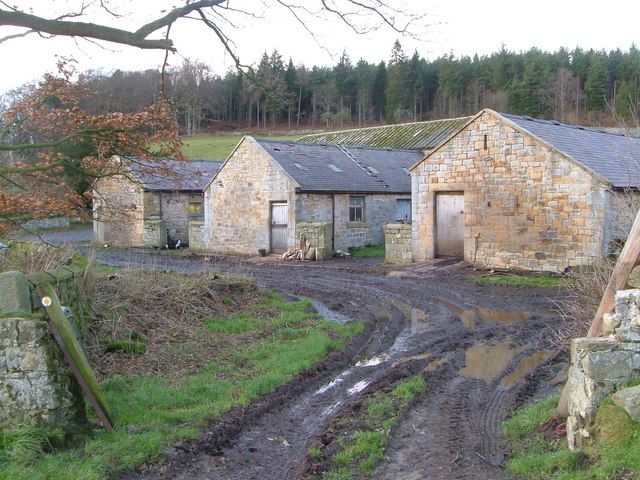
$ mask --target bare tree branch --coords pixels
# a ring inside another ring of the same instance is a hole
[[[83,37],[123,44],[145,49],[164,49],[175,51],[172,39],[148,39],[147,37],[156,31],[172,24],[177,20],[186,16],[190,13],[203,8],[215,7],[227,0],[200,0],[175,9],[162,17],[144,25],[134,32],[128,31],[94,23],[67,21],[59,19],[48,19],[14,10],[0,10],[0,25],[9,25],[27,28],[31,30],[54,35]]]

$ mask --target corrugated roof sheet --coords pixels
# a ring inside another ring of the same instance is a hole
[[[504,117],[547,143],[553,147],[565,153],[609,181],[615,187],[621,188],[628,187],[640,187],[640,137],[611,132],[578,126],[564,124],[553,121],[537,119],[530,117],[499,113]]]
[[[165,158],[158,159],[154,161],[138,158],[126,158],[125,160],[134,176],[139,180],[145,190],[154,191],[203,191],[221,166],[223,162],[219,161],[193,160],[180,160]]]
[[[420,122],[354,129],[306,135],[298,141],[309,143],[316,143],[337,144],[351,146],[364,146],[369,147],[419,150],[430,149],[435,147],[464,125],[472,117],[463,117],[459,118]]]
[[[302,191],[317,192],[399,193],[408,194],[412,191],[410,177],[406,169],[424,157],[421,152],[413,150],[386,149],[357,147],[347,147],[339,145],[322,145],[288,141],[279,141],[256,139],[257,143],[268,152],[279,165],[299,184]]]

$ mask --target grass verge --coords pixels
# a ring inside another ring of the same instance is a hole
[[[553,277],[541,275],[531,275],[531,276],[508,274],[510,275],[482,275],[474,277],[474,282],[479,283],[484,283],[498,285],[506,285],[522,287],[565,287],[572,281],[565,278]]]
[[[85,338],[92,361],[102,380],[102,386],[115,414],[117,425],[112,433],[97,429],[69,439],[63,447],[42,432],[26,429],[0,434],[0,479],[5,480],[103,480],[149,461],[161,461],[167,445],[198,436],[202,428],[217,419],[235,405],[245,405],[283,383],[292,380],[297,373],[324,358],[332,351],[343,348],[346,341],[362,329],[362,323],[340,325],[323,320],[313,310],[310,301],[285,302],[278,293],[262,291],[246,280],[221,277],[212,271],[195,275],[121,270],[117,275],[99,276],[96,280],[96,301],[94,306],[99,312],[91,325],[91,334]],[[142,345],[134,352],[127,348],[107,348],[115,342]]]
[[[313,445],[308,452],[308,456],[316,461],[322,461],[325,466],[321,479],[338,480],[347,480],[355,478],[370,478],[375,468],[384,458],[384,451],[390,437],[391,430],[402,414],[404,410],[412,401],[415,395],[425,390],[426,382],[422,376],[417,375],[398,383],[392,391],[376,393],[365,398],[364,407],[357,417],[351,416],[340,419],[332,428],[339,428],[340,433],[331,445]],[[340,450],[326,457],[324,451],[335,450]]]
[[[566,480],[591,480],[628,479],[637,478],[640,471],[640,458],[637,454],[640,448],[640,424],[632,421],[626,412],[609,401],[603,402],[596,416],[593,443],[582,452],[573,452],[568,449],[566,437],[559,437],[540,427],[546,420],[554,416],[554,411],[559,396],[555,395],[536,403],[527,406],[516,412],[512,419],[503,425],[504,431],[510,446],[510,458],[506,467],[508,474],[514,477],[535,480],[549,479]]]
[[[384,244],[379,246],[367,246],[351,250],[349,252],[351,255],[357,258],[370,258],[385,257],[385,248]]]

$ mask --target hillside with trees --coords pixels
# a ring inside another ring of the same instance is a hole
[[[256,66],[242,71],[230,71],[222,77],[213,73],[210,65],[185,59],[180,66],[169,68],[163,73],[154,70],[127,72],[118,70],[107,73],[94,71],[84,72],[85,85],[92,91],[83,108],[94,114],[117,112],[137,112],[154,103],[162,95],[161,84],[173,107],[173,114],[182,134],[190,135],[226,128],[261,130],[277,128],[339,128],[455,117],[472,114],[485,107],[499,111],[555,120],[566,123],[602,126],[617,124],[623,121],[637,124],[638,103],[640,99],[640,51],[633,45],[627,50],[603,51],[576,49],[545,52],[535,49],[518,53],[503,49],[488,56],[461,57],[445,56],[429,62],[417,52],[407,55],[397,40],[391,49],[388,61],[373,64],[363,60],[354,62],[345,51],[333,67],[305,66],[283,58],[276,50],[264,54]],[[5,104],[20,96],[18,91],[5,94]]]

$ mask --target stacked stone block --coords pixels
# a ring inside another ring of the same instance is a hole
[[[190,219],[188,227],[188,236],[189,248],[192,250],[203,251],[206,249],[205,240],[205,223],[203,219]]]
[[[39,298],[35,291],[37,286],[47,283],[53,283],[63,304],[72,307],[78,303],[77,284],[85,271],[74,265],[27,276],[19,272],[5,272],[0,274],[0,366],[0,430],[8,430],[24,425],[40,427],[62,427],[86,423],[84,403],[78,384],[65,362],[61,351],[48,327]]]
[[[567,420],[567,434],[569,447],[574,450],[581,449],[588,445],[592,436],[593,421],[597,408],[604,398],[630,381],[640,377],[640,290],[619,291],[616,296],[615,314],[605,316],[605,335],[610,335],[603,338],[578,338],[572,340],[571,351],[571,363],[567,385],[569,416]]]
[[[157,218],[152,218],[144,221],[143,225],[144,231],[144,235],[143,246],[149,248],[164,248],[168,242],[168,234],[166,224],[166,222]]]
[[[391,263],[395,264],[412,262],[412,238],[411,236],[412,228],[411,224],[387,224],[385,231],[385,259],[386,263]]]

